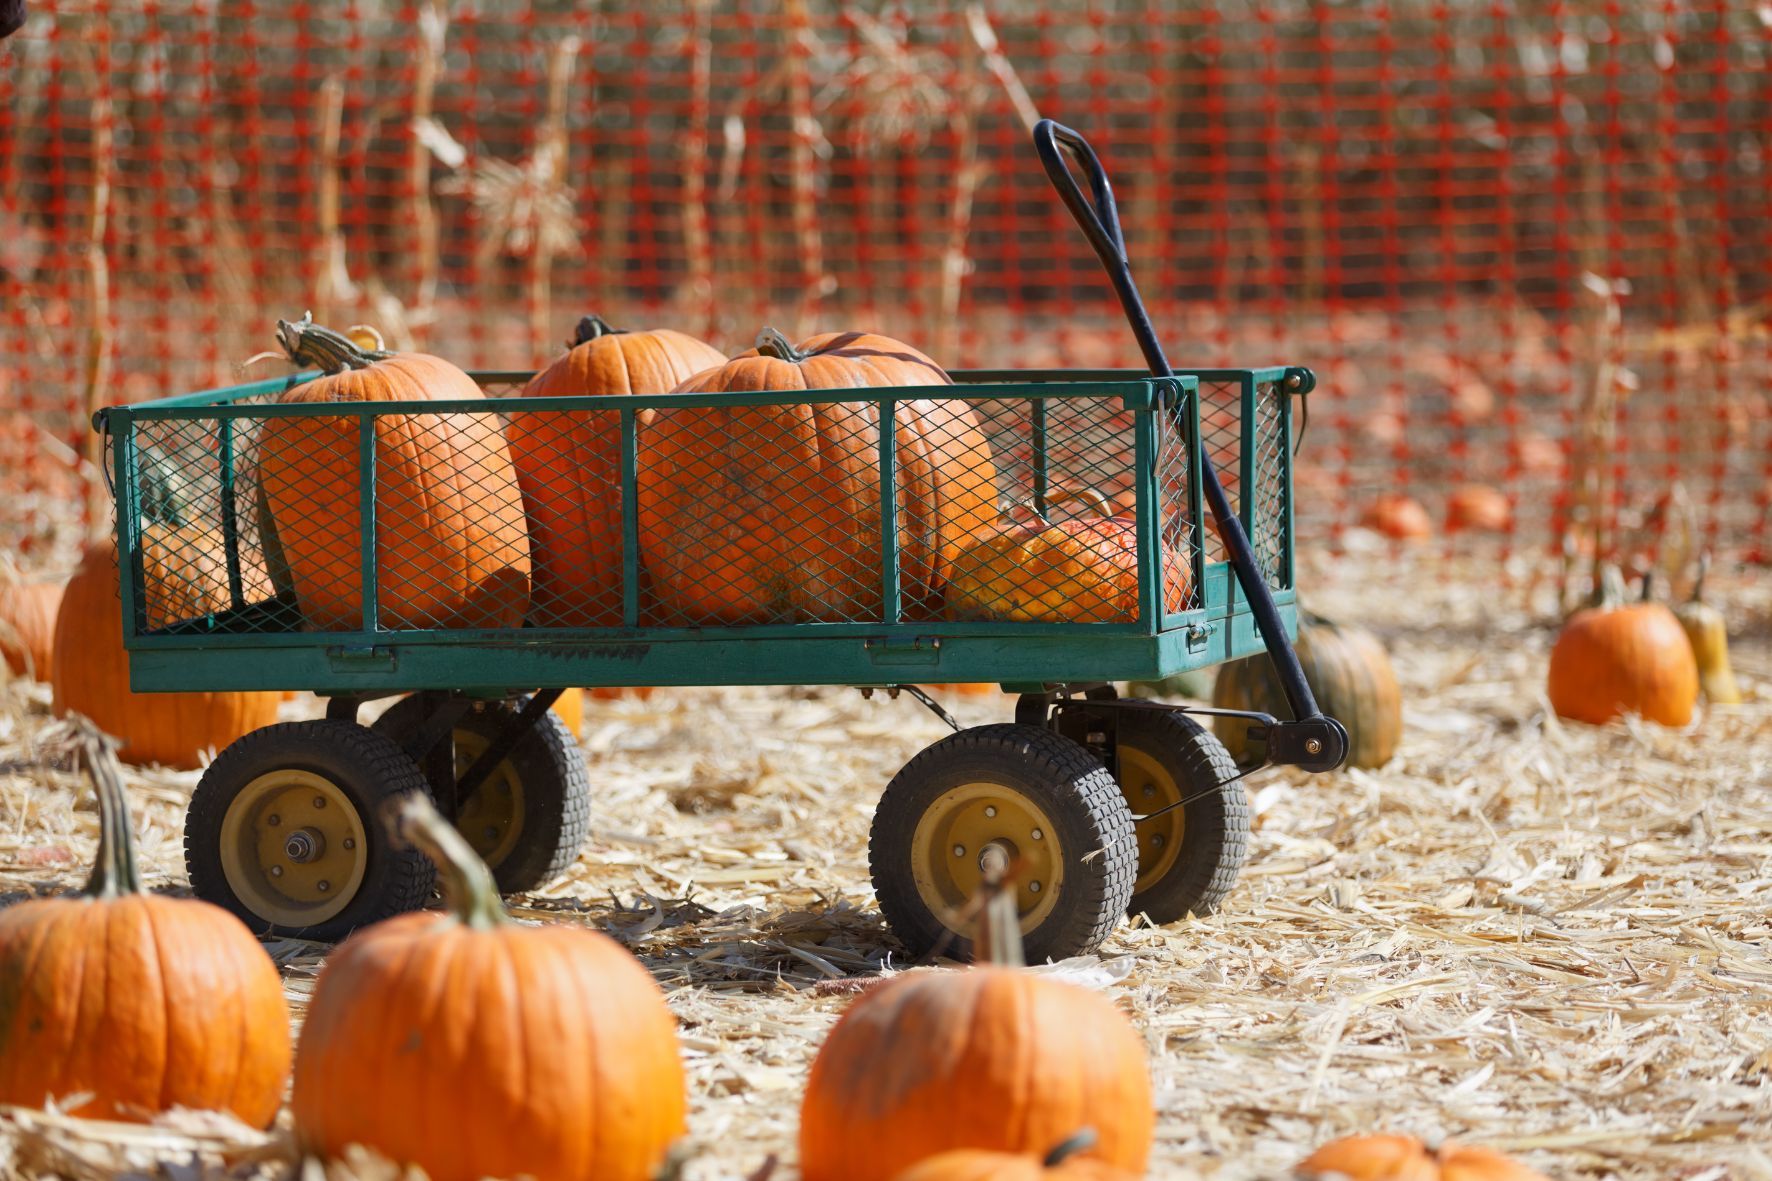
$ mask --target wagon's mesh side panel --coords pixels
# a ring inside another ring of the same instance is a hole
[[[1202,606],[1201,589],[1194,581],[1195,556],[1200,547],[1200,532],[1195,528],[1190,502],[1190,475],[1194,460],[1194,447],[1179,410],[1160,415],[1158,452],[1156,462],[1160,531],[1164,544],[1164,608],[1171,614]]]
[[[1200,431],[1207,458],[1215,471],[1234,509],[1240,511],[1240,459],[1242,435],[1241,408],[1241,386],[1237,381],[1202,380],[1199,385],[1200,411]],[[1202,499],[1202,508],[1204,545],[1208,562],[1227,560],[1208,504]]]
[[[137,497],[137,540],[140,556],[140,580],[136,585],[137,627],[150,631],[197,628],[238,632],[294,630],[300,620],[291,597],[279,595],[273,530],[261,496],[257,421],[206,418],[139,422],[135,428],[132,480]],[[231,441],[231,480],[227,458],[226,441]]]
[[[1286,503],[1284,415],[1286,392],[1282,384],[1269,382],[1258,385],[1256,392],[1256,433],[1253,441],[1255,478],[1254,533],[1252,539],[1259,566],[1274,589],[1287,589],[1290,581],[1287,565],[1285,524],[1290,506]]]

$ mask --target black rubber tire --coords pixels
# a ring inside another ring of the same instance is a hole
[[[561,875],[576,862],[589,832],[591,791],[587,764],[581,747],[562,719],[551,711],[545,712],[507,758],[518,775],[524,795],[524,813],[516,845],[492,868],[500,891],[509,894],[537,889]],[[428,702],[416,694],[396,701],[374,723],[372,729],[403,743],[423,725]],[[490,741],[529,699],[522,697],[506,701],[484,701],[464,714],[456,726]]]
[[[256,933],[333,942],[364,926],[429,904],[435,884],[435,868],[421,852],[409,847],[396,847],[386,823],[386,810],[392,801],[413,794],[429,795],[429,787],[416,765],[393,741],[353,722],[321,719],[277,724],[251,732],[225,748],[199,779],[187,809],[184,839],[186,866],[195,895],[235,913]],[[365,834],[367,863],[354,899],[338,915],[310,926],[279,925],[257,914],[235,894],[223,870],[221,844],[224,820],[239,793],[262,774],[284,768],[310,771],[331,781],[355,806]]]
[[[1160,763],[1174,779],[1187,802],[1182,809],[1185,817],[1180,854],[1166,874],[1132,896],[1129,911],[1163,925],[1191,914],[1202,916],[1215,912],[1233,889],[1248,853],[1250,813],[1237,764],[1220,739],[1185,713],[1155,710],[1127,710],[1119,718],[1117,740],[1121,755],[1130,744]],[[1132,814],[1142,814],[1148,807],[1128,795],[1127,801]],[[1140,849],[1146,838],[1140,833]]]
[[[925,901],[914,881],[913,845],[916,829],[925,812],[948,790],[967,783],[988,782],[1011,788],[1037,803],[1053,822],[1066,870],[1062,890],[1046,919],[1024,934],[1024,950],[1030,964],[1062,959],[1095,950],[1126,912],[1136,872],[1134,834],[1124,798],[1105,766],[1082,746],[1045,729],[1015,724],[995,724],[965,729],[926,748],[900,770],[881,795],[869,840],[870,871],[880,907],[891,928],[915,958],[937,951],[963,961],[972,958],[971,935],[955,931]]]

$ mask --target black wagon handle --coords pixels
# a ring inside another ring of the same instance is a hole
[[[1195,460],[1202,474],[1203,491],[1218,532],[1260,632],[1296,722],[1278,722],[1266,730],[1268,760],[1311,770],[1331,770],[1342,765],[1349,741],[1344,726],[1320,712],[1243,526],[1232,507],[1201,439],[1197,441]],[[1100,258],[1153,376],[1174,376],[1132,277],[1112,187],[1096,153],[1081,133],[1045,118],[1033,130],[1034,145],[1050,181]],[[1086,195],[1065,155],[1066,150],[1079,163],[1091,193]]]

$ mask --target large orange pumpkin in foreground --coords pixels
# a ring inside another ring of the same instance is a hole
[[[959,1149],[929,1157],[899,1175],[895,1181],[1039,1181],[1047,1177],[1059,1181],[1135,1181],[1144,1176],[1143,1171],[1133,1172],[1082,1153],[1096,1142],[1092,1129],[1057,1146],[1043,1158],[1025,1153],[1009,1153],[976,1149]]]
[[[1015,1153],[1044,1153],[1083,1126],[1099,1135],[1092,1157],[1142,1175],[1151,1146],[1155,1121],[1143,1039],[1107,998],[1096,992],[1022,970],[1015,891],[998,886],[984,911],[987,920],[975,940],[985,962],[963,970],[910,971],[861,995],[832,1029],[813,1062],[801,1109],[800,1158],[804,1181],[890,1181],[911,1165],[952,1149],[977,1149]]]
[[[221,749],[247,733],[276,722],[281,695],[273,692],[134,693],[129,690],[128,656],[123,646],[115,546],[90,547],[65,589],[56,624],[52,676],[54,707],[58,715],[73,711],[91,718],[101,730],[120,739],[122,759],[137,764],[158,763],[186,770],[199,766],[202,752]]]
[[[35,1107],[83,1093],[92,1096],[68,1113],[92,1118],[144,1121],[174,1107],[227,1111],[253,1127],[267,1127],[280,1107],[290,1064],[289,1015],[278,970],[241,921],[209,902],[141,893],[123,787],[114,758],[87,722],[77,725],[83,757],[97,790],[100,824],[96,864],[83,894],[26,901],[0,910],[0,977],[5,989],[0,1013],[0,1103]]]
[[[449,912],[405,914],[356,933],[330,956],[318,982],[298,1048],[292,1104],[298,1135],[306,1148],[332,1158],[359,1143],[399,1163],[420,1165],[432,1181],[528,1176],[538,1181],[647,1181],[685,1126],[686,1092],[672,1017],[653,978],[630,953],[608,937],[573,925],[519,926],[507,921],[490,872],[458,833],[417,796],[403,810],[405,833],[438,864]]]
[[[882,615],[878,412],[874,403],[857,402],[668,410],[659,412],[640,434],[639,497],[641,552],[653,599],[650,621],[668,626],[812,621],[878,621]],[[902,600],[906,619],[935,618],[948,575],[961,550],[996,520],[995,468],[975,414],[961,399],[941,398],[898,402],[895,433]],[[793,346],[772,329],[764,329],[755,348],[680,385],[679,392],[700,393],[949,385],[948,376],[934,361],[908,345],[885,337],[853,332],[826,334]]]
[[[619,626],[622,622],[621,415],[615,411],[546,410],[512,413],[509,426],[510,445],[528,515],[533,566],[533,622],[546,627]],[[698,373],[725,364],[724,354],[691,336],[671,330],[630,332],[614,329],[594,315],[582,318],[567,352],[534,376],[522,393],[524,397],[664,394]],[[641,421],[650,421],[651,411],[641,411]]]
[[[1344,1177],[1351,1181],[1548,1181],[1543,1175],[1496,1151],[1447,1141],[1433,1148],[1412,1137],[1386,1134],[1349,1136],[1323,1145],[1294,1170],[1302,1178]]]
[[[522,498],[502,425],[490,403],[485,412],[375,416],[376,554],[380,624],[391,629],[520,627],[529,603],[529,550]],[[361,531],[357,417],[344,413],[336,416],[268,418],[262,422],[259,449],[262,488],[306,627],[315,630],[356,630],[362,626]],[[294,363],[319,368],[326,375],[290,389],[278,398],[281,404],[484,400],[474,380],[445,360],[422,354],[363,353],[346,337],[306,321],[278,323],[279,341]]]
[[[1100,518],[1073,517],[1055,522],[1022,509],[967,549],[957,559],[947,597],[948,614],[952,619],[1022,622],[1132,622],[1139,618],[1137,521],[1131,516],[1111,516],[1104,501]],[[1170,550],[1164,563],[1164,602],[1157,607],[1179,612],[1188,606],[1192,579],[1188,561],[1179,551]]]
[[[0,558],[0,655],[9,671],[16,675],[29,675],[37,681],[49,680],[51,673],[55,622],[64,587],[61,581],[25,582],[11,562]]]
[[[1599,605],[1576,611],[1565,624],[1551,652],[1548,679],[1548,698],[1559,717],[1602,725],[1628,712],[1671,727],[1690,723],[1699,691],[1699,673],[1691,644],[1677,617],[1662,603],[1651,601],[1622,604],[1614,573],[1609,571],[1607,591]]]

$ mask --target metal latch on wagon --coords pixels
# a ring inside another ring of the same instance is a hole
[[[863,643],[874,665],[939,665],[942,640],[934,636],[900,637],[868,637]]]
[[[392,672],[397,665],[396,648],[377,646],[340,646],[331,646],[326,650],[328,661],[334,671],[352,673]]]

